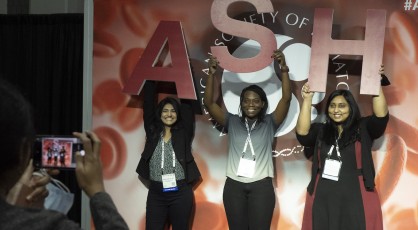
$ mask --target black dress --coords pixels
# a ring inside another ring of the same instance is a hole
[[[312,124],[308,134],[303,136],[297,134],[297,138],[302,145],[308,147],[313,154],[312,159],[312,171],[311,180],[308,186],[302,225],[302,230],[332,230],[336,229],[341,230],[347,229],[366,230],[379,230],[383,229],[383,223],[381,206],[378,194],[374,186],[374,181],[375,173],[371,151],[373,140],[381,136],[384,132],[388,121],[389,115],[380,118],[373,115],[361,119],[358,135],[358,139],[342,148],[340,147],[340,151],[342,164],[338,181],[322,178],[322,168],[331,146],[319,140],[320,132],[324,128],[324,124],[318,123]],[[338,159],[335,149],[332,154],[331,158]]]
[[[317,183],[315,197],[312,210],[313,225],[313,229],[329,229],[350,230],[354,229],[358,230],[365,229],[365,221],[361,194],[356,162],[355,148],[355,144],[353,143],[340,150],[341,158],[342,163],[339,176],[338,181],[322,178],[322,169],[318,175],[319,178]],[[324,165],[325,159],[330,148],[330,146],[323,143],[321,146],[320,157],[320,169]],[[331,157],[333,159],[337,159],[335,147]]]

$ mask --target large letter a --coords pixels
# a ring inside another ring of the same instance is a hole
[[[140,92],[146,80],[173,82],[175,83],[178,97],[184,99],[197,99],[196,95],[187,52],[182,29],[180,21],[161,21],[148,44],[141,57],[134,69],[132,74],[125,84],[123,92],[133,95],[138,95]],[[167,44],[168,44],[169,50],[171,57],[171,62],[172,66],[168,67],[157,66],[157,64]]]

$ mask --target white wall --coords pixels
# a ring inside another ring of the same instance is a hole
[[[30,0],[30,11],[29,9],[30,14],[43,14],[64,13],[83,13],[84,11],[84,0]]]
[[[7,14],[7,0],[0,0],[0,14]]]
[[[84,0],[30,0],[30,4],[29,14],[45,14],[66,13],[84,13]],[[0,0],[0,14],[7,14],[7,2],[12,0]]]

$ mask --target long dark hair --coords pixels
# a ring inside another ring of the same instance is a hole
[[[326,118],[325,129],[322,135],[322,140],[326,143],[330,145],[334,143],[338,134],[338,130],[337,125],[330,117],[328,113],[328,109],[332,100],[337,96],[343,96],[347,102],[349,106],[350,112],[349,110],[349,115],[345,121],[341,124],[343,128],[342,135],[340,139],[340,148],[346,146],[359,138],[358,127],[361,116],[359,108],[357,102],[352,94],[349,90],[339,89],[341,90],[336,90],[331,93],[328,98],[325,109]]]
[[[19,166],[24,158],[22,151],[22,144],[30,145],[35,135],[35,131],[33,123],[32,110],[31,106],[29,103],[17,89],[9,83],[0,78],[0,146],[2,146],[0,158],[1,158],[0,165],[0,174],[4,173],[11,169]]]
[[[164,107],[167,104],[171,104],[173,107],[177,115],[177,119],[176,121],[171,128],[172,129],[177,129],[181,126],[181,122],[180,104],[175,98],[171,97],[166,97],[158,103],[155,113],[156,121],[153,125],[152,128],[154,130],[153,134],[155,138],[156,137],[165,131],[164,124],[161,119],[161,115]]]
[[[259,122],[263,122],[267,111],[268,106],[268,102],[266,94],[264,90],[260,87],[256,85],[250,85],[242,90],[240,97],[239,113],[241,114],[241,120],[244,122],[245,120],[245,114],[242,114],[243,113],[241,108],[244,98],[244,96],[247,91],[251,91],[257,94],[264,103],[264,105],[260,112],[257,115],[257,119]]]

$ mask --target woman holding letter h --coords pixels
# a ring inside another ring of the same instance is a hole
[[[318,230],[336,229],[343,230],[372,230],[383,229],[382,213],[379,198],[375,189],[374,178],[375,174],[371,150],[373,141],[384,133],[389,117],[387,104],[381,87],[378,95],[372,96],[372,102],[373,114],[366,117],[361,117],[359,108],[353,96],[349,90],[335,90],[329,96],[326,105],[326,122],[311,124],[311,109],[313,93],[310,89],[307,82],[302,89],[303,100],[296,127],[297,138],[301,144],[313,150],[312,177],[307,189],[308,193],[306,200],[302,226],[303,230],[313,229]],[[379,72],[382,76],[381,86],[390,84],[383,74],[383,64]]]
[[[277,49],[272,56],[281,66],[282,96],[273,113],[266,114],[268,106],[267,96],[263,89],[256,85],[251,85],[241,90],[239,115],[225,112],[213,101],[214,87],[213,79],[218,65],[216,58],[211,56],[209,60],[209,75],[207,79],[204,100],[205,106],[214,120],[227,130],[229,138],[229,143],[226,180],[223,193],[223,198],[229,229],[234,230],[266,230],[270,229],[275,203],[275,194],[272,179],[274,175],[272,152],[272,146],[275,133],[277,129],[286,117],[290,105],[291,97],[290,81],[288,73],[289,69],[286,64],[284,54]]]

